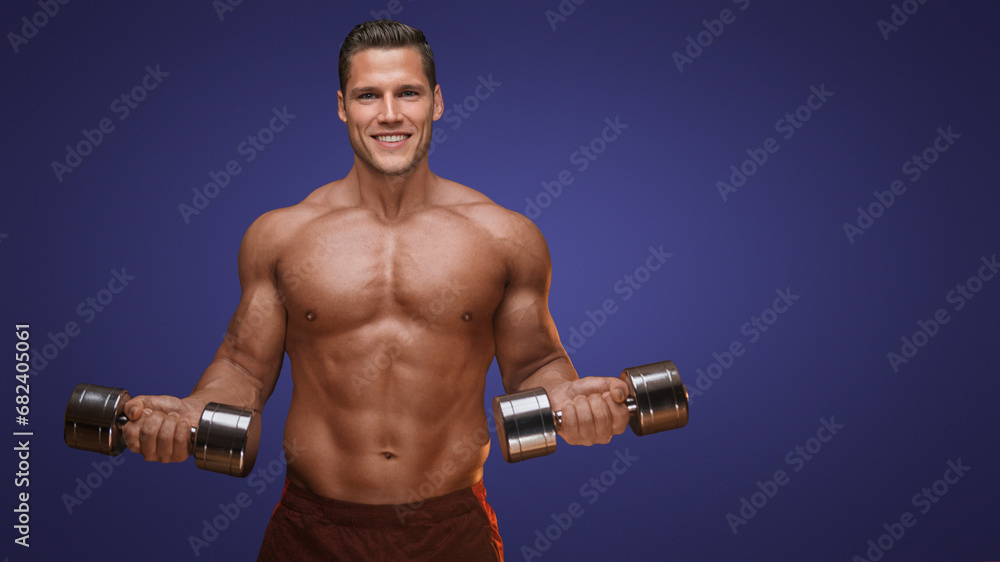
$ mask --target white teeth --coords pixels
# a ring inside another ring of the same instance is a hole
[[[383,136],[376,136],[375,138],[380,141],[385,142],[396,142],[401,141],[407,138],[407,135],[385,135]]]

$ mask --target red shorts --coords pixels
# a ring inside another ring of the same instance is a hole
[[[470,488],[425,500],[421,504],[375,505],[346,502],[316,495],[287,481],[285,488],[264,535],[258,562],[357,560],[371,561],[386,560],[426,560],[503,561],[503,549],[495,514],[487,502],[485,489],[481,481]]]

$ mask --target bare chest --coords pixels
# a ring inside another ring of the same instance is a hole
[[[372,224],[320,224],[302,231],[284,253],[277,266],[278,284],[288,315],[289,326],[302,324],[323,331],[346,331],[385,320],[443,324],[491,318],[502,296],[506,270],[489,238],[477,230],[452,223],[441,224],[423,221],[419,224],[392,226]]]

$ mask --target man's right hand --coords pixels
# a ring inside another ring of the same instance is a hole
[[[132,451],[143,455],[146,460],[166,463],[184,461],[191,453],[191,428],[196,427],[206,404],[200,401],[189,398],[181,399],[171,396],[137,396],[128,401],[123,410],[130,421],[124,425],[123,434],[128,448]]]

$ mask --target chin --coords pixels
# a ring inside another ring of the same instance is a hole
[[[410,171],[416,167],[417,161],[415,160],[410,160],[405,162],[372,162],[372,168],[384,175],[402,175]]]
[[[390,164],[374,162],[367,162],[370,168],[379,173],[388,176],[396,176],[403,175],[413,170],[416,167],[417,161],[412,161],[404,164]]]
[[[407,158],[391,159],[372,159],[367,161],[368,165],[374,170],[384,175],[394,176],[403,175],[415,169],[419,164],[424,153],[419,152]]]

